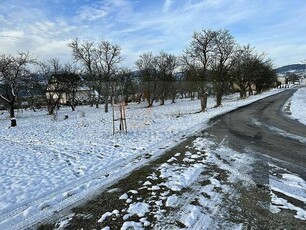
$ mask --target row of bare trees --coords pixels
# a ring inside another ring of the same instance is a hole
[[[253,48],[249,45],[243,46],[238,45],[228,30],[203,30],[193,34],[189,46],[184,50],[182,55],[178,57],[162,52],[156,56],[149,52],[142,54],[136,62],[137,68],[140,72],[143,90],[149,106],[151,106],[155,100],[159,100],[162,106],[166,98],[171,98],[173,103],[178,93],[184,93],[188,92],[191,96],[195,91],[200,99],[201,107],[201,111],[205,111],[207,107],[207,99],[209,94],[213,94],[216,98],[216,107],[221,106],[223,97],[227,92],[240,91],[241,98],[245,98],[248,91],[251,95],[255,89],[257,94],[276,85],[276,74],[273,69],[271,60],[267,59],[265,54],[257,54]]]
[[[135,63],[136,71],[121,67],[122,60],[121,47],[108,41],[94,42],[81,42],[78,38],[67,44],[72,50],[73,62],[64,65],[57,59],[40,62],[36,60],[28,53],[20,53],[16,56],[1,54],[0,59],[0,100],[6,104],[9,109],[12,120],[12,125],[16,125],[14,111],[17,93],[21,89],[26,89],[29,95],[33,95],[31,104],[34,109],[35,90],[39,84],[37,80],[37,75],[49,84],[43,85],[49,114],[53,113],[55,108],[59,105],[62,91],[70,97],[69,103],[73,111],[76,105],[75,96],[78,87],[82,84],[86,84],[93,93],[97,92],[98,97],[92,97],[91,104],[95,103],[97,107],[104,102],[104,111],[109,112],[109,102],[117,100],[119,95],[126,103],[130,100],[146,100],[149,108],[157,99],[162,106],[166,100],[171,99],[174,103],[178,94],[196,95],[200,98],[201,111],[205,111],[207,107],[207,99],[209,94],[213,94],[216,98],[216,106],[221,106],[223,95],[234,90],[239,91],[241,98],[245,98],[247,93],[252,94],[254,89],[258,94],[276,83],[276,75],[272,67],[272,62],[263,54],[257,54],[250,45],[242,46],[238,45],[228,30],[204,30],[193,33],[190,43],[181,56],[176,56],[162,51],[158,55],[148,52],[141,54]]]
[[[73,57],[76,61],[80,62],[85,71],[93,82],[93,87],[97,90],[99,95],[104,95],[105,112],[108,112],[109,97],[111,96],[111,82],[114,81],[119,69],[118,66],[123,59],[121,55],[121,50],[120,46],[111,43],[107,41],[103,41],[97,44],[93,42],[80,43],[77,38],[68,45],[72,48]]]
[[[139,71],[141,78],[142,84],[143,96],[147,101],[148,107],[152,106],[154,101],[158,99],[160,100],[160,105],[164,105],[165,101],[170,95],[173,103],[177,93],[177,85],[178,81],[175,71],[178,66],[178,59],[173,55],[162,52],[159,55],[155,56],[150,52],[146,53],[142,54],[136,62],[136,65]]]
[[[228,30],[203,30],[193,34],[189,47],[184,52],[181,58],[183,69],[189,82],[196,81],[198,86],[195,88],[198,92],[201,103],[201,111],[205,111],[207,106],[207,96],[209,92],[209,87],[212,87],[216,100],[216,107],[221,105],[224,94],[235,89],[241,93],[241,98],[245,98],[248,89],[251,93],[255,88],[257,93],[261,92],[265,89],[273,87],[276,82],[276,74],[273,69],[271,60],[267,59],[265,54],[257,54],[249,45],[245,46],[241,46],[236,43],[233,37]]]

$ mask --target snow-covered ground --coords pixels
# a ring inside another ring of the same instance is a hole
[[[296,119],[300,122],[306,125],[306,87],[302,87],[304,88],[300,88],[287,103],[290,103],[290,110],[292,114],[291,116]]]
[[[145,108],[145,104],[132,104],[127,107],[127,120],[128,134],[118,133],[112,135],[112,113],[105,114],[102,109],[97,109],[89,107],[78,107],[76,112],[70,112],[70,108],[63,108],[58,111],[57,117],[48,116],[44,110],[36,112],[26,111],[18,111],[17,116],[18,127],[10,128],[7,112],[0,112],[0,157],[1,161],[0,184],[0,229],[23,228],[50,216],[56,211],[60,210],[92,195],[100,189],[117,180],[129,172],[162,154],[165,150],[179,143],[183,136],[189,136],[205,127],[210,118],[276,93],[281,90],[273,90],[260,95],[253,96],[245,100],[239,100],[235,94],[225,98],[222,107],[215,109],[213,99],[209,100],[209,110],[204,113],[199,113],[199,101],[181,100],[174,104],[168,104],[151,108]],[[299,97],[300,90],[305,96],[305,88],[299,90],[291,100],[292,105],[296,102],[305,104],[299,106],[305,108],[306,101]],[[174,204],[175,196],[169,199],[168,205]],[[296,117],[302,113],[292,111],[292,116]],[[70,117],[64,120],[66,114]],[[116,117],[119,113],[117,107]],[[115,123],[117,129],[119,124]]]

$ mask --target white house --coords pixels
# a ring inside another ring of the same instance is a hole
[[[82,104],[85,103],[89,103],[92,99],[94,97],[98,97],[98,93],[95,91],[93,92],[90,88],[86,86],[81,86],[83,87],[79,87],[76,89],[74,97],[75,97],[75,102],[78,103]],[[57,90],[56,89],[53,84],[49,84],[47,88],[46,95],[47,99],[50,99],[51,97],[55,100],[57,100],[59,97],[59,103],[62,104],[66,104],[70,101],[71,97],[71,94]]]

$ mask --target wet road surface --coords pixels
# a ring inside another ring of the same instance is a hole
[[[306,181],[306,126],[295,120],[288,118],[283,110],[283,106],[287,100],[291,97],[295,90],[287,90],[287,91],[271,96],[252,104],[241,108],[225,115],[215,118],[211,122],[214,124],[206,131],[212,135],[219,141],[226,140],[231,148],[240,151],[246,149],[250,149],[260,154],[257,156],[267,157],[271,161],[282,167],[288,169],[292,172],[299,174]]]

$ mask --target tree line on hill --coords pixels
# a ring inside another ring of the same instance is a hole
[[[249,45],[241,45],[236,43],[234,38],[228,30],[203,30],[193,34],[187,48],[178,56],[165,52],[155,55],[151,52],[142,53],[135,63],[136,71],[121,66],[123,59],[120,46],[108,41],[95,42],[91,41],[82,41],[75,39],[68,44],[72,51],[73,59],[70,63],[62,64],[59,59],[51,59],[47,61],[36,61],[29,52],[19,54],[15,56],[8,54],[0,54],[0,100],[9,111],[13,126],[17,125],[14,111],[21,91],[26,92],[27,104],[34,109],[43,96],[44,105],[47,105],[49,114],[53,114],[55,109],[61,102],[61,94],[64,93],[69,99],[67,103],[74,109],[78,102],[75,95],[81,86],[85,86],[92,92],[88,103],[98,106],[103,103],[105,112],[109,111],[109,104],[121,100],[127,102],[146,100],[148,108],[152,106],[155,101],[159,101],[160,105],[164,104],[165,100],[170,99],[174,103],[178,96],[197,96],[200,100],[200,110],[204,112],[207,107],[207,99],[210,94],[216,97],[216,107],[221,106],[223,96],[232,92],[240,92],[240,97],[244,98],[253,93],[259,93],[277,85],[276,73],[273,69],[271,60],[267,58],[265,54],[259,54]]]

